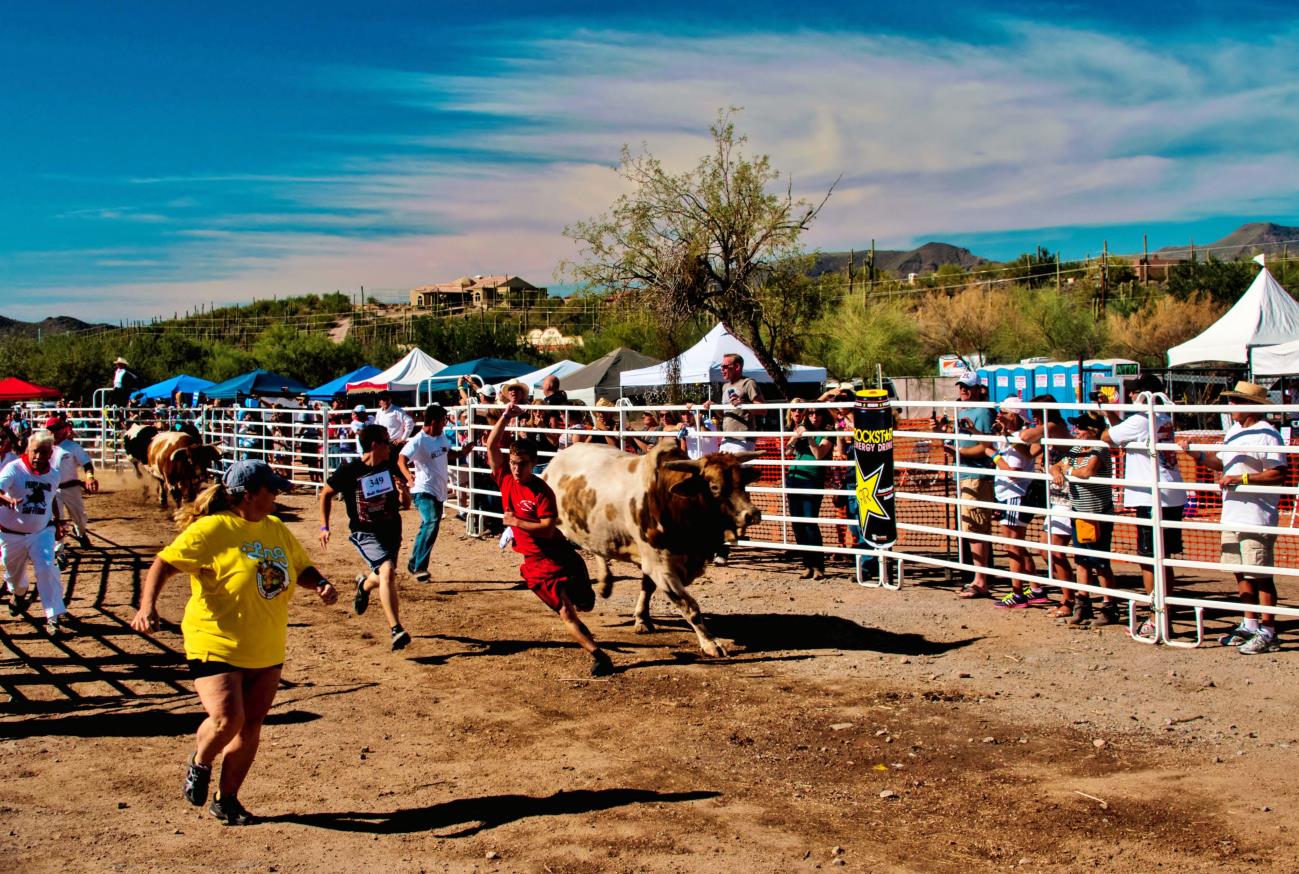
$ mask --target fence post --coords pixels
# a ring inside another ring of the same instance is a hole
[[[1147,406],[1147,450],[1149,454],[1151,471],[1151,511],[1150,516],[1152,552],[1152,618],[1156,631],[1155,639],[1167,641],[1170,632],[1166,603],[1167,593],[1165,583],[1162,522],[1162,497],[1160,489],[1160,466],[1157,448],[1158,430],[1155,408],[1155,392],[1150,392],[1145,395]]]
[[[483,519],[476,513],[477,507],[477,496],[475,490],[475,465],[477,457],[477,452],[471,449],[467,456],[468,462],[468,487],[467,504],[465,508],[466,518],[466,533],[472,537],[478,537],[483,532]],[[471,445],[476,445],[476,435],[474,429],[476,418],[474,409],[476,392],[471,389],[467,394],[466,429],[467,438]]]
[[[329,460],[329,449],[330,435],[329,422],[330,410],[323,407],[320,411],[322,419],[321,438],[320,471],[322,490],[330,475]]]
[[[779,458],[780,462],[779,473],[780,478],[783,516],[792,516],[792,510],[786,485],[787,481],[787,464],[785,458],[786,439],[785,430],[785,416],[778,414],[779,428]],[[789,544],[789,522],[784,520],[781,524],[781,539],[784,544]]]

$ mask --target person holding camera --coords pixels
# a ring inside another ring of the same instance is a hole
[[[748,452],[755,450],[756,440],[751,434],[756,430],[757,419],[761,412],[750,409],[745,409],[745,405],[761,404],[766,403],[755,381],[743,376],[744,358],[737,354],[731,353],[723,356],[720,367],[724,383],[722,387],[723,400],[726,407],[722,414],[722,426],[723,438],[719,451],[726,453]]]

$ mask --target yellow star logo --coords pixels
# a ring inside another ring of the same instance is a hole
[[[864,476],[858,470],[856,492],[863,523],[871,516],[886,520],[890,518],[881,502],[878,494],[880,480],[884,469],[882,465],[868,475]]]

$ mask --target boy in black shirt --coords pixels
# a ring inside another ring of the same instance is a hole
[[[391,627],[391,647],[398,651],[410,643],[410,635],[400,624],[396,576],[397,557],[401,541],[400,510],[410,507],[411,499],[405,478],[399,472],[386,428],[374,423],[361,427],[357,440],[363,453],[360,459],[345,462],[330,475],[320,497],[320,542],[327,547],[330,537],[330,514],[333,495],[341,495],[349,518],[350,540],[369,567],[369,573],[357,574],[354,607],[359,616],[368,608],[370,592],[377,588],[381,605]]]

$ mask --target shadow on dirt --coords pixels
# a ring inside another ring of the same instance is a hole
[[[865,626],[843,617],[823,615],[791,614],[743,614],[725,615],[715,614],[708,617],[708,627],[716,637],[733,640],[746,652],[814,650],[833,650],[868,651],[901,655],[938,655],[970,645],[982,638],[972,637],[948,641],[932,640],[919,634],[902,634]]]
[[[577,651],[576,643],[565,640],[520,640],[516,639],[484,640],[463,636],[440,634],[416,635],[417,639],[442,640],[473,648],[465,651],[434,655],[411,657],[407,661],[425,665],[440,665],[454,659],[490,656],[507,657],[530,651],[559,649]],[[615,652],[632,648],[655,648],[656,644],[632,644],[619,642],[606,644],[606,648]]]
[[[0,723],[0,738],[13,739],[36,737],[175,737],[194,734],[205,715],[200,712],[179,713],[153,709],[124,712],[68,715],[56,718],[36,719]],[[321,718],[320,714],[301,710],[293,710],[282,713],[272,713],[265,720],[266,725],[295,725],[311,722]]]
[[[330,830],[376,834],[404,834],[428,831],[461,825],[465,827],[440,836],[450,838],[466,837],[528,817],[567,815],[601,811],[634,804],[698,801],[718,797],[719,792],[703,791],[667,793],[640,789],[618,788],[614,789],[559,791],[550,796],[496,795],[454,800],[438,804],[386,812],[330,812],[269,816],[262,821],[292,823]]]

